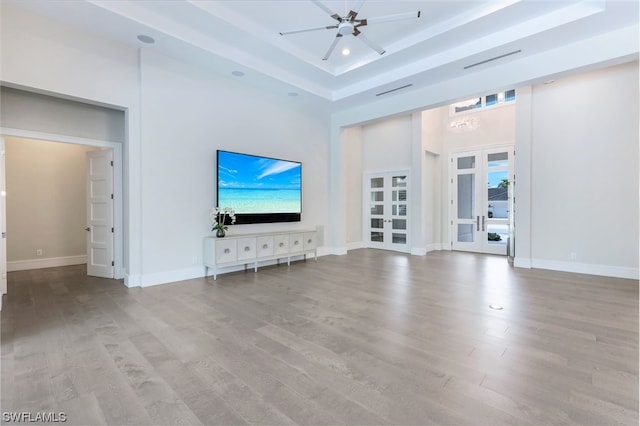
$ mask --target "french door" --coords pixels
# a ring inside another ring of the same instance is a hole
[[[409,175],[407,171],[401,172],[370,173],[365,175],[364,182],[364,192],[365,199],[363,205],[365,211],[364,218],[364,239],[368,247],[406,252],[410,252],[409,239]]]
[[[87,253],[87,275],[108,278],[114,278],[114,227],[113,190],[114,186],[113,177],[113,151],[109,149],[86,152],[87,169],[86,176],[87,188],[86,215],[87,225],[86,229]]]
[[[451,210],[452,242],[452,249],[457,250],[506,255],[508,239],[512,224],[510,202],[512,196],[513,180],[513,146],[501,147],[455,153],[451,156],[452,176],[451,182],[452,192]]]

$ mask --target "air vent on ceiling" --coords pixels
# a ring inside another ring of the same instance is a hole
[[[388,94],[399,90],[413,86],[413,84],[407,84],[403,86],[402,86],[392,89],[382,92],[376,94],[375,96],[380,96]]]
[[[464,69],[468,69],[477,66],[490,62],[510,56],[516,54],[521,53],[521,49],[507,53],[491,58],[482,61],[469,65],[465,66]]]

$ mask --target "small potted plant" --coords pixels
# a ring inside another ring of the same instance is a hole
[[[216,236],[220,238],[225,237],[225,232],[228,228],[227,224],[234,224],[236,220],[235,216],[235,212],[232,208],[226,207],[222,209],[216,206],[217,207],[212,208],[210,215],[212,227],[211,230],[216,232]]]

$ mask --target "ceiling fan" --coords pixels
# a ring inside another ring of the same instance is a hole
[[[357,0],[352,9],[345,16],[341,16],[330,9],[318,0],[310,0],[332,18],[336,20],[337,24],[327,26],[280,32],[280,35],[288,35],[306,32],[329,29],[337,29],[336,36],[326,53],[322,59],[327,60],[330,56],[338,43],[343,36],[352,35],[360,40],[369,47],[381,55],[386,52],[382,47],[368,39],[358,28],[374,23],[387,22],[398,20],[420,18],[421,11],[388,15],[366,19],[356,19],[357,15],[365,0]]]

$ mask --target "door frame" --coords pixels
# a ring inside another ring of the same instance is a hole
[[[455,179],[456,173],[455,165],[453,163],[453,157],[456,155],[477,152],[482,152],[490,150],[500,150],[507,149],[511,150],[512,156],[510,163],[510,170],[511,174],[510,178],[510,191],[513,191],[515,179],[515,142],[506,142],[498,144],[473,146],[456,150],[450,150],[448,153],[448,182],[447,201],[448,209],[447,226],[449,243],[447,245],[447,250],[453,250],[453,246],[455,234],[453,227],[455,214],[453,201],[456,194],[454,194],[454,184],[453,179]],[[513,206],[509,205],[510,212],[509,217],[509,234],[512,235],[513,225]],[[510,256],[510,247],[507,243],[506,256]],[[512,198],[514,196],[513,192],[510,192]]]
[[[113,151],[114,166],[113,170],[114,180],[114,279],[120,279],[124,278],[124,252],[123,207],[123,144],[118,142],[78,137],[18,129],[4,127],[0,127],[0,136],[4,145],[7,137],[12,137],[37,140],[45,142],[54,142],[89,146],[94,147],[110,149]],[[6,178],[6,173],[4,161],[0,163],[0,175],[3,182]],[[0,218],[6,218],[6,205],[4,202],[0,207]],[[0,262],[6,264],[6,249],[5,252],[0,254]],[[6,224],[2,224],[3,228],[0,232],[6,232]]]
[[[404,175],[407,176],[408,185],[407,190],[407,197],[412,197],[412,189],[411,172],[409,168],[406,169],[392,169],[365,171],[363,172],[362,187],[362,238],[363,246],[367,248],[379,248],[370,246],[369,236],[367,236],[369,231],[370,210],[368,208],[370,195],[367,191],[369,179],[373,176],[377,175],[394,174]],[[398,250],[388,249],[402,253],[411,253],[412,236],[411,232],[412,226],[411,217],[412,209],[411,204],[413,200],[409,199],[407,213],[407,241],[405,246],[406,250]]]

